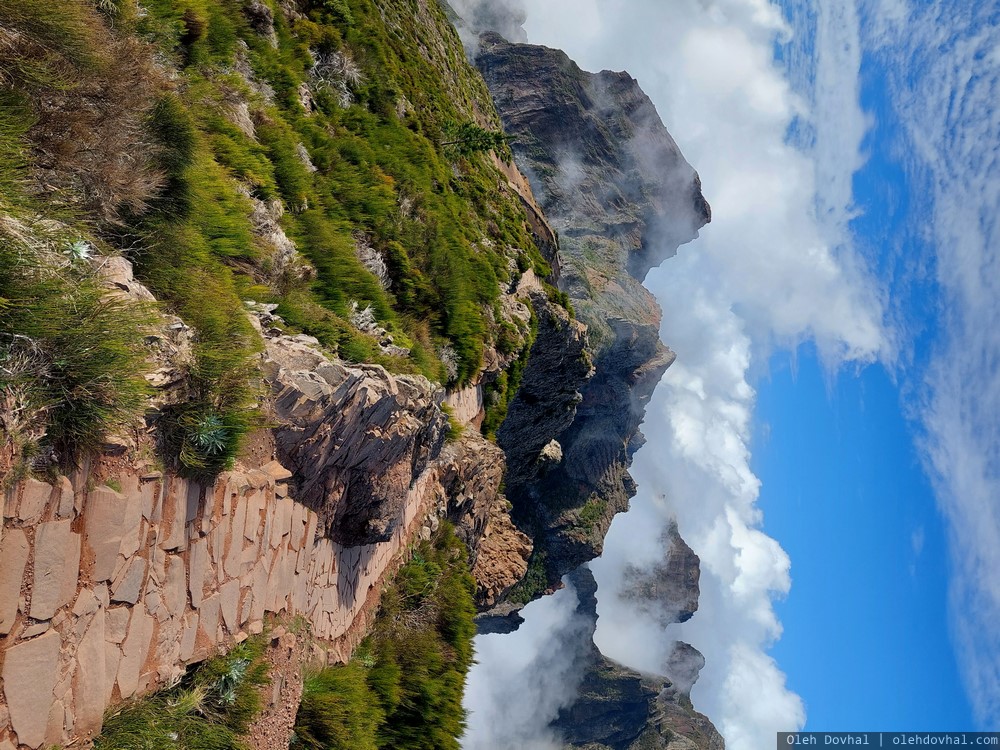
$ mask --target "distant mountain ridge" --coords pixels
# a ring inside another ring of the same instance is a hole
[[[627,471],[634,451],[644,442],[639,429],[646,403],[674,355],[660,340],[660,310],[653,295],[640,284],[649,268],[674,255],[679,245],[692,239],[711,218],[711,209],[702,194],[700,180],[662,124],[652,103],[628,73],[585,73],[561,51],[534,45],[510,43],[494,32],[481,35],[475,61],[487,83],[512,144],[515,159],[560,239],[556,262],[559,288],[567,294],[578,318],[586,325],[595,375],[575,384],[583,397],[568,428],[554,419],[551,438],[561,446],[562,461],[539,468],[530,454],[542,440],[525,441],[522,424],[530,423],[535,434],[542,433],[547,419],[524,394],[532,385],[528,376],[497,438],[508,455],[507,494],[515,505],[515,517],[536,536],[536,558],[544,555],[545,583],[554,587],[562,576],[598,554],[613,515],[626,509],[636,487]],[[536,349],[548,344],[539,336]]]

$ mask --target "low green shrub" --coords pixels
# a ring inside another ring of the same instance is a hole
[[[581,528],[588,532],[592,531],[595,525],[604,515],[607,509],[607,501],[594,497],[586,502],[579,512],[578,519],[578,523]]]
[[[473,661],[472,642],[475,632],[474,582],[468,571],[465,548],[449,524],[443,524],[433,542],[422,542],[383,593],[382,604],[373,631],[350,663],[328,668],[308,679],[296,722],[292,749],[327,750],[457,750],[466,723],[461,697],[466,673]]]
[[[147,390],[143,378],[145,351],[143,344],[144,327],[151,321],[149,308],[110,295],[94,278],[87,262],[43,260],[38,247],[70,248],[69,240],[51,236],[27,226],[0,222],[0,388],[5,400],[0,427],[16,445],[28,414],[42,423],[34,429],[43,448],[49,448],[64,467],[72,466],[81,455],[99,452],[108,433],[135,426],[142,418]]]
[[[245,744],[242,737],[261,708],[259,687],[268,683],[267,664],[262,658],[266,641],[258,637],[243,642],[224,655],[216,657],[195,667],[174,687],[116,706],[105,715],[102,733],[93,741],[96,750],[245,750]]]
[[[536,545],[529,562],[528,568],[524,576],[510,591],[507,597],[509,601],[523,605],[532,601],[545,590],[548,584],[546,573],[546,561],[547,553],[541,548],[536,539]]]

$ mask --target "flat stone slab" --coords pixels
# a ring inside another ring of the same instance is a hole
[[[111,598],[112,602],[126,602],[130,604],[135,604],[142,589],[146,573],[146,561],[140,557],[134,557],[122,577],[113,587]]]
[[[149,650],[154,628],[154,619],[147,615],[143,607],[133,607],[127,636],[122,648],[123,656],[119,665],[117,675],[117,682],[122,698],[128,698],[135,694],[138,688],[140,672],[146,660]]]
[[[105,612],[101,609],[93,618],[76,652],[77,666],[74,677],[75,714],[76,718],[75,732],[83,734],[95,734],[101,730],[104,707],[104,697],[106,693],[105,651],[106,647]]]
[[[186,574],[184,562],[179,556],[172,555],[166,558],[165,569],[165,583],[163,589],[163,600],[171,616],[178,617],[183,614],[185,605],[187,601]]]
[[[0,543],[0,635],[6,635],[11,631],[16,615],[24,570],[29,554],[29,547],[25,531],[16,528],[7,530]]]
[[[10,714],[11,724],[21,743],[33,748],[38,748],[45,742],[48,715],[54,699],[53,692],[59,671],[53,666],[58,663],[60,648],[60,637],[54,630],[39,637],[7,648],[3,666],[4,693]]]
[[[126,498],[108,487],[98,487],[87,494],[85,513],[85,540],[95,559],[91,578],[96,582],[111,580],[114,573],[122,540],[122,528],[126,506]]]
[[[125,640],[130,617],[130,611],[128,607],[121,606],[106,610],[105,633],[105,638],[109,643],[120,644]]]
[[[41,620],[50,619],[59,607],[69,602],[76,593],[76,582],[79,574],[80,538],[71,531],[71,521],[67,519],[39,524],[36,528],[34,558],[34,567],[30,613],[31,617]]]
[[[207,539],[202,538],[191,543],[189,555],[189,588],[192,606],[196,609],[200,607],[204,596],[204,584],[209,565],[209,555]]]
[[[238,580],[234,579],[224,584],[220,589],[219,594],[222,617],[226,627],[231,634],[235,634],[239,629],[238,614],[240,598],[240,585]]]
[[[54,489],[52,485],[30,478],[24,481],[22,496],[18,509],[18,518],[25,523],[31,523],[36,521],[42,516],[51,497]]]

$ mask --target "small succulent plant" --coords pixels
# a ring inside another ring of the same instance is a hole
[[[209,455],[216,455],[224,451],[226,446],[227,430],[221,418],[214,414],[209,414],[202,417],[195,422],[191,431],[190,440],[199,450]]]
[[[93,255],[94,249],[90,243],[82,239],[78,239],[68,245],[66,252],[71,262],[87,261]]]

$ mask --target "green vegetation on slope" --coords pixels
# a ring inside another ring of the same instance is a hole
[[[465,548],[450,526],[444,523],[433,542],[422,542],[383,594],[381,607],[373,632],[349,664],[327,668],[307,679],[292,744],[293,750],[457,750],[465,724],[462,697],[465,675],[472,663],[472,639],[475,633],[474,581],[468,571]]]
[[[106,715],[102,732],[94,741],[94,750],[243,750],[246,746],[241,737],[262,707],[258,687],[267,683],[267,663],[261,658],[265,647],[264,638],[256,637],[236,646],[227,654],[213,658],[192,670],[174,687],[115,707]]]
[[[463,384],[478,373],[487,346],[504,346],[505,329],[498,301],[501,287],[532,265],[543,276],[549,273],[525,226],[522,207],[486,151],[510,157],[485,85],[466,61],[458,38],[437,4],[398,0],[303,0],[288,14],[271,0],[251,6],[238,0],[149,0],[140,15],[131,0],[70,0],[58,4],[22,0],[0,6],[0,216],[31,222],[56,219],[72,238],[87,237],[97,252],[124,253],[166,309],[178,315],[195,330],[195,355],[183,401],[153,415],[169,462],[187,475],[211,475],[231,464],[245,433],[257,422],[259,338],[245,316],[244,299],[271,302],[290,327],[315,335],[327,348],[350,360],[380,362],[395,371],[421,373],[441,382]],[[68,452],[90,448],[134,410],[132,402],[82,428],[51,438]],[[261,227],[261,211],[297,244],[299,260],[282,255],[274,241],[274,227]],[[123,389],[142,373],[136,358],[118,361]],[[49,294],[66,299],[67,289],[37,289],[38,309],[21,307],[21,316],[38,314]],[[504,402],[516,377],[495,387]],[[388,330],[396,347],[385,348],[385,336],[374,328]],[[493,430],[505,410],[499,404],[490,423]],[[68,361],[85,376],[90,363]]]
[[[395,369],[420,371],[437,380],[463,382],[477,373],[485,346],[493,339],[487,311],[511,276],[508,255],[522,247],[540,267],[544,265],[526,230],[518,200],[499,191],[500,175],[480,150],[501,143],[484,129],[465,124],[460,131],[479,134],[479,148],[455,149],[446,145],[448,128],[490,102],[481,82],[465,62],[457,37],[433,3],[415,23],[409,2],[308,2],[292,22],[272,6],[273,37],[255,31],[237,3],[158,0],[137,28],[170,53],[185,75],[180,97],[193,116],[204,150],[197,155],[195,173],[203,175],[220,166],[259,200],[281,199],[286,209],[282,226],[317,272],[307,296],[287,277],[252,291],[280,304],[280,315],[350,359],[384,361],[375,341],[349,325],[353,310],[371,307],[377,320],[412,352],[409,361],[385,362]],[[250,243],[227,237],[210,247],[217,257],[233,259],[233,248],[246,249]],[[357,250],[362,244],[374,252],[387,272],[381,281]],[[437,354],[446,346],[456,350],[457,367],[449,373]],[[432,61],[419,51],[424,44],[439,46],[443,39],[445,59]],[[243,123],[234,122],[231,107],[240,100],[248,105]],[[213,191],[214,201],[224,203],[223,191]],[[454,87],[443,86],[442,78],[455,78]],[[223,213],[240,216],[235,205]]]
[[[80,453],[97,452],[110,432],[130,428],[145,408],[146,384],[140,376],[145,353],[142,346],[143,326],[151,320],[148,309],[106,295],[87,263],[72,260],[73,248],[90,247],[85,241],[18,224],[9,218],[0,224],[0,432],[11,450],[12,471],[5,480],[18,481],[41,453],[65,467],[73,464]]]
[[[94,251],[86,229],[61,205],[50,206],[46,221],[38,220],[39,199],[30,193],[30,134],[38,128],[39,116],[29,102],[43,90],[59,98],[79,71],[94,72],[102,63],[93,51],[98,36],[89,28],[87,9],[71,3],[54,8],[28,1],[0,6],[0,40],[5,40],[4,29],[18,28],[32,35],[7,40],[0,63],[0,444],[0,469],[7,468],[6,484],[21,479],[34,464],[72,466],[80,454],[99,450],[108,434],[132,426],[145,407],[143,334],[152,317],[146,308],[106,295],[87,259]],[[66,169],[77,169],[74,151],[67,153]],[[52,143],[43,132],[35,145]]]

